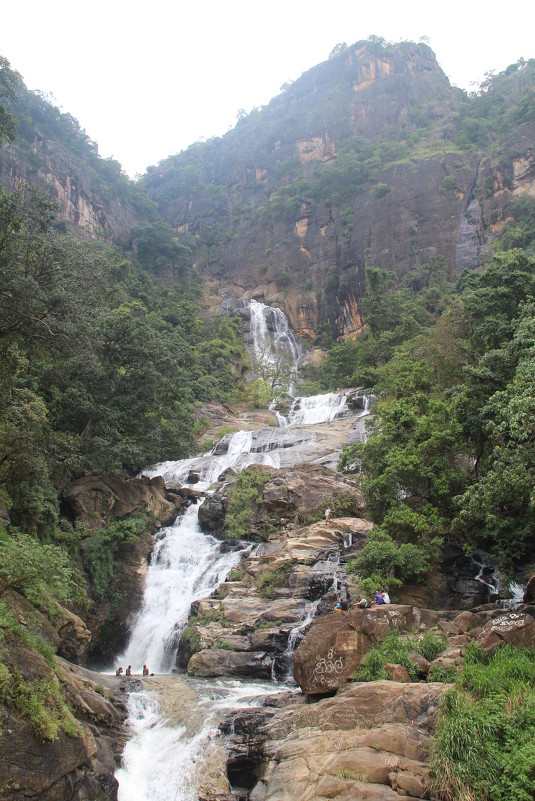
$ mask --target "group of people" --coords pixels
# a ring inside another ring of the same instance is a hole
[[[153,675],[155,674],[151,674],[146,664],[144,664],[142,673],[144,677],[145,676]],[[123,669],[120,665],[119,667],[117,667],[115,675],[119,677],[123,676]],[[131,665],[128,665],[124,674],[126,676],[132,676],[132,670]]]
[[[366,598],[361,593],[358,597],[356,605],[357,608],[364,609],[370,606],[374,606],[384,604],[390,604],[391,600],[388,592],[377,590],[370,604]],[[349,607],[349,592],[347,595],[338,597],[335,607],[335,611],[348,611]]]
[[[389,594],[385,591],[381,591],[377,590],[374,595],[372,602],[369,604],[367,599],[363,595],[359,595],[357,603],[357,608],[366,608],[371,605],[372,606],[384,604],[390,604],[391,600]]]

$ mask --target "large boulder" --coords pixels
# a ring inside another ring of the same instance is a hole
[[[111,474],[96,476],[85,476],[69,484],[62,492],[63,504],[77,525],[87,528],[104,528],[111,518],[123,518],[138,511],[144,511],[150,513],[163,524],[171,522],[176,515],[176,506],[165,498],[165,483],[159,475],[153,479],[142,478],[126,479],[118,475]]]
[[[212,649],[202,651],[192,656],[188,664],[188,674],[193,676],[206,677],[213,677],[224,676],[238,678],[246,678],[267,679],[271,678],[272,659],[264,652],[239,652],[223,649]]]
[[[508,643],[520,647],[535,647],[535,620],[530,613],[519,611],[509,611],[492,618],[485,625],[476,640],[487,653],[491,653],[501,644]]]
[[[350,612],[335,612],[322,618],[313,625],[297,649],[294,656],[293,674],[296,681],[304,692],[311,695],[324,694],[334,691],[343,685],[358,667],[363,657],[372,645],[382,640],[390,630],[409,630],[415,627],[416,617],[412,606],[386,605],[364,610],[356,609]]]
[[[262,725],[256,736],[263,736],[262,754],[264,761],[261,778],[250,794],[251,801],[293,801],[297,799],[325,799],[381,801],[395,801],[401,796],[408,799],[429,798],[430,775],[428,765],[430,737],[436,710],[445,686],[437,683],[409,684],[382,681],[348,685],[334,696],[312,704],[300,704],[290,698]],[[247,749],[247,735],[242,738]]]

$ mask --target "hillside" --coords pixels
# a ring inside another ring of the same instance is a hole
[[[365,267],[370,264],[402,274],[439,256],[446,259],[451,278],[465,267],[475,268],[507,215],[507,204],[516,193],[533,191],[534,169],[532,146],[535,136],[533,97],[535,63],[513,65],[502,75],[494,77],[479,95],[471,97],[449,85],[430,48],[423,44],[388,45],[378,39],[358,43],[303,75],[267,106],[249,113],[225,137],[198,144],[148,170],[142,184],[170,226],[195,235],[202,274],[213,284],[209,292],[214,309],[223,297],[254,296],[284,307],[296,330],[312,339],[327,320],[334,337],[357,335],[364,323],[359,302],[365,287]]]

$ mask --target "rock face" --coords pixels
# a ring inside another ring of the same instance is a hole
[[[402,631],[417,630],[423,619],[437,623],[439,615],[428,610],[420,610],[410,606],[396,605],[392,604],[363,610],[358,609],[348,612],[335,612],[322,618],[313,625],[295,652],[293,666],[293,676],[304,693],[311,695],[329,693],[344,685],[352,675],[371,646],[383,640],[390,630]]]
[[[261,502],[257,506],[255,517],[251,524],[252,528],[260,527],[264,524],[278,522],[280,518],[299,519],[300,514],[310,514],[315,512],[318,517],[322,516],[325,508],[337,498],[339,503],[344,504],[345,512],[360,517],[363,513],[363,502],[358,483],[350,477],[343,476],[321,465],[302,462],[292,467],[277,469],[264,465],[251,466],[247,470],[270,475],[261,490]],[[233,482],[228,480],[212,495],[207,497],[199,511],[199,519],[202,529],[211,533],[223,531],[229,496],[232,492]]]
[[[171,522],[176,515],[176,506],[165,499],[165,482],[159,477],[149,480],[145,478],[128,480],[116,475],[100,475],[81,478],[66,486],[62,493],[62,500],[70,515],[75,518],[77,525],[92,528],[105,527],[109,518],[123,518],[138,511],[150,512],[163,524]]]
[[[55,739],[39,735],[26,718],[0,703],[2,718],[2,747],[0,751],[0,797],[9,801],[17,801],[23,798],[38,798],[44,801],[68,801],[91,798],[95,801],[114,801],[117,796],[117,783],[114,777],[116,763],[125,735],[122,725],[125,717],[124,704],[114,705],[110,700],[114,691],[104,689],[100,683],[103,679],[97,673],[91,679],[79,672],[75,666],[60,660],[55,674],[48,662],[36,652],[26,648],[12,647],[4,661],[10,671],[19,670],[27,682],[45,682],[50,685],[61,683],[62,691],[76,717],[69,735],[60,728]]]
[[[265,707],[248,712],[232,711],[233,733],[228,773],[238,772],[240,764],[260,762],[259,778],[250,795],[251,801],[298,801],[336,799],[340,801],[394,801],[401,796],[411,799],[428,797],[430,779],[428,765],[430,736],[434,715],[445,685],[433,683],[409,685],[384,681],[348,686],[333,697],[314,704],[304,704],[295,696],[283,697],[280,704],[274,698],[267,700]]]
[[[535,127],[531,122],[510,131],[516,157],[495,158],[460,147],[452,150],[451,131],[459,108],[456,94],[427,45],[407,43],[389,45],[360,41],[334,58],[308,71],[265,107],[240,120],[234,131],[194,152],[173,156],[148,173],[145,185],[172,227],[192,233],[209,251],[202,264],[207,280],[206,304],[215,312],[223,300],[252,297],[281,306],[299,334],[312,340],[325,319],[336,337],[359,336],[365,321],[359,304],[365,287],[365,264],[372,264],[402,274],[439,256],[446,260],[451,275],[467,267],[473,269],[506,218],[508,205],[515,194],[534,191],[533,150]],[[404,148],[412,136],[419,136],[423,127],[430,155]],[[370,175],[360,160],[367,147],[379,164]],[[343,186],[348,174],[361,168],[364,176],[357,186]],[[339,195],[330,193],[329,179],[338,185]],[[229,231],[229,217],[234,225],[227,239],[217,232]],[[344,161],[349,149],[355,160]],[[169,200],[176,180],[175,200]]]

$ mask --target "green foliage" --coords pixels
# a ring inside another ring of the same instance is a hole
[[[10,669],[5,665],[0,663],[0,700],[19,714],[28,722],[35,734],[45,740],[52,741],[57,740],[60,731],[64,731],[68,735],[72,737],[79,735],[79,726],[62,696],[58,679],[55,675],[49,680],[35,680],[30,682],[26,681],[21,671],[14,665]]]
[[[225,520],[225,528],[228,536],[236,539],[245,538],[249,536],[262,506],[262,492],[263,488],[270,478],[270,474],[262,470],[246,469],[241,472],[229,492],[227,513]]]
[[[9,193],[0,188],[0,284],[0,492],[14,524],[35,537],[54,538],[58,515],[58,488],[84,471],[136,471],[155,460],[188,455],[195,447],[194,403],[209,398],[227,402],[235,391],[235,373],[239,373],[245,354],[238,321],[225,318],[202,321],[186,285],[177,283],[187,271],[192,248],[184,261],[171,231],[154,223],[136,230],[139,255],[128,262],[118,250],[96,243],[83,242],[61,232],[54,203],[27,185]],[[139,256],[161,273],[156,282],[139,263]]]
[[[24,626],[12,615],[5,603],[0,602],[0,701],[27,721],[36,735],[46,740],[57,740],[60,730],[73,737],[79,735],[79,726],[61,692],[61,686],[56,673],[56,664],[53,647],[40,636],[31,632],[32,620],[27,620]],[[36,652],[47,660],[49,675],[43,678],[29,680],[16,664],[11,663],[10,651],[20,652],[22,647]]]
[[[215,649],[234,650],[233,646],[231,642],[225,639],[219,639],[215,641],[211,647]]]
[[[113,522],[106,529],[92,533],[82,542],[82,549],[84,566],[89,575],[94,596],[96,600],[101,600],[110,585],[114,572],[114,555],[122,543],[134,542],[145,528],[147,522],[145,516],[139,516]]]
[[[282,561],[270,568],[269,567],[259,572],[256,578],[256,585],[261,595],[266,598],[271,598],[275,588],[283,586],[292,570],[292,561]]]
[[[447,642],[446,638],[440,636],[429,630],[422,635],[419,635],[414,643],[417,649],[427,661],[433,661],[446,647]]]
[[[376,528],[369,534],[366,544],[348,564],[348,570],[360,578],[363,589],[370,594],[370,583],[373,587],[372,592],[386,588],[390,589],[404,582],[419,582],[423,581],[440,554],[440,540],[436,538],[418,545],[414,543],[403,543],[399,545],[384,531],[380,528]],[[362,579],[370,579],[364,584]]]
[[[189,624],[182,631],[180,637],[180,647],[192,654],[196,653],[200,651],[200,636],[197,630]]]
[[[397,631],[391,631],[382,642],[372,647],[365,656],[362,664],[353,675],[355,681],[374,681],[391,678],[386,668],[386,664],[399,664],[405,667],[410,677],[414,680],[418,675],[418,667],[410,658],[410,654],[414,647],[409,639],[401,637]]]
[[[30,536],[19,532],[7,533],[0,525],[0,544],[2,555],[0,562],[0,597],[8,590],[17,590],[36,605],[49,605],[53,598],[68,600],[72,595],[74,588],[72,571],[69,564],[69,558],[60,548],[52,544],[39,542]]]
[[[433,792],[444,801],[503,801],[511,798],[528,801],[532,798],[535,775],[535,749],[533,745],[535,732],[535,652],[531,650],[519,650],[512,646],[506,646],[496,650],[486,663],[465,661],[455,689],[446,693],[441,704],[432,750],[431,767],[434,775]]]
[[[453,665],[433,665],[430,669],[427,676],[427,682],[455,683],[458,672],[457,667]]]
[[[0,99],[5,98],[15,99],[18,81],[17,74],[10,69],[9,61],[4,57],[0,56]],[[4,103],[0,101],[0,143],[6,140],[12,142],[16,138],[17,128],[17,121],[13,114],[9,111]]]

